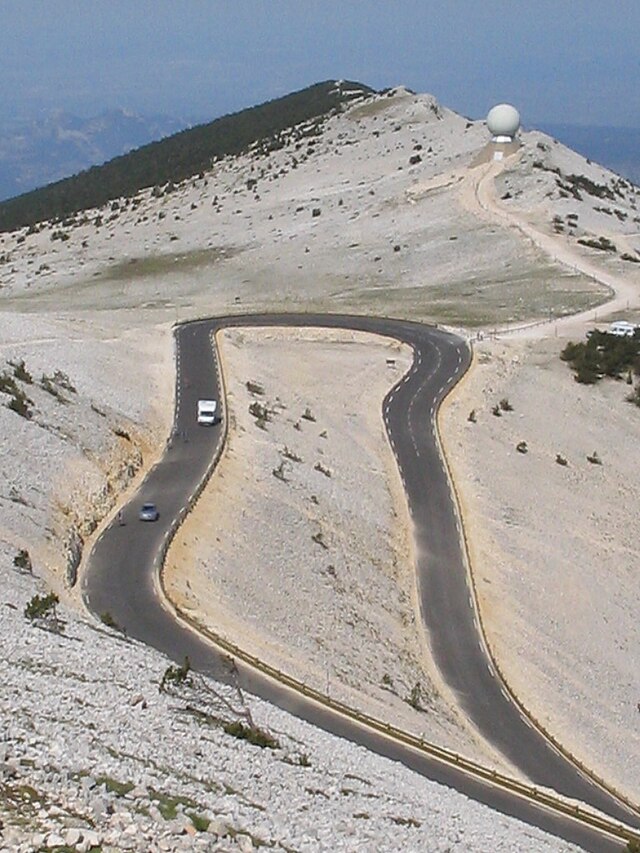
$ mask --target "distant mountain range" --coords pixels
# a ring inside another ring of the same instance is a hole
[[[114,156],[105,163],[87,168],[82,173],[62,178],[41,188],[25,191],[23,195],[0,202],[0,232],[31,225],[46,219],[63,218],[121,197],[130,197],[143,187],[155,187],[158,193],[172,191],[174,183],[210,169],[215,159],[236,154],[256,144],[263,153],[283,147],[295,125],[305,125],[296,131],[301,141],[308,136],[310,145],[327,117],[353,101],[371,96],[375,90],[358,83],[330,80],[218,119],[175,132],[159,141],[149,142],[125,154]],[[62,139],[72,138],[74,147],[88,135],[78,132],[62,133]],[[62,174],[77,173],[78,169],[63,167]],[[100,138],[101,122],[97,121],[96,137]],[[50,133],[50,139],[55,140],[60,137]],[[101,136],[106,137],[107,122]],[[119,113],[126,120],[127,114]]]
[[[82,118],[63,112],[56,112],[43,119],[0,127],[0,199],[8,199],[100,164],[148,143],[173,134],[189,126],[190,122],[167,116],[142,116],[117,108],[89,118]]]
[[[587,126],[566,124],[538,123],[535,127],[550,135],[587,158],[602,165],[639,185],[640,185],[640,128],[621,128],[601,126]]]

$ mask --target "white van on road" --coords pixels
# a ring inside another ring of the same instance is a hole
[[[218,421],[217,410],[217,400],[210,400],[202,399],[197,401],[197,423],[203,425],[213,425]]]

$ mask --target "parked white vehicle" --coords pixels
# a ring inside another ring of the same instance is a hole
[[[214,425],[217,421],[217,401],[201,399],[197,404],[197,423],[203,425]]]
[[[640,328],[631,322],[624,320],[619,320],[610,324],[609,333],[618,336],[633,336],[636,328]]]

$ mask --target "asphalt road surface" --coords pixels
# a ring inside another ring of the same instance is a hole
[[[435,435],[434,415],[438,405],[469,364],[470,354],[464,341],[446,331],[404,321],[351,316],[303,314],[234,316],[193,322],[176,328],[176,409],[173,433],[161,461],[152,469],[123,514],[125,524],[112,523],[95,543],[82,584],[86,605],[99,616],[107,612],[128,635],[153,646],[180,663],[186,655],[195,669],[228,681],[231,676],[228,660],[163,606],[158,597],[156,559],[163,542],[206,474],[222,437],[222,425],[199,427],[196,423],[196,403],[199,398],[223,399],[211,334],[219,329],[231,326],[313,326],[355,329],[389,336],[413,346],[414,365],[385,398],[382,410],[404,484],[417,538],[417,566],[422,614],[436,663],[467,715],[484,737],[536,785],[551,788],[633,826],[640,826],[637,815],[584,775],[531,726],[505,692],[482,643],[460,538],[457,514]],[[319,726],[397,760],[484,803],[594,851],[620,851],[620,841],[606,841],[602,835],[475,779],[343,718],[240,664],[232,673],[246,689]],[[157,523],[138,522],[138,507],[146,500],[156,502],[161,515]]]

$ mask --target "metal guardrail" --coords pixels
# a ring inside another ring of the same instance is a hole
[[[162,601],[176,616],[226,654],[290,689],[343,717],[441,762],[459,769],[474,777],[504,789],[625,842],[634,841],[640,844],[640,834],[628,826],[581,804],[567,800],[559,795],[526,783],[484,766],[449,749],[437,745],[384,721],[350,707],[261,660],[195,620],[170,598],[164,586],[163,567],[170,544],[184,519],[196,505],[222,455],[228,435],[228,417],[225,417],[221,439],[211,462],[188,503],[174,520],[156,557],[154,579]],[[486,638],[485,629],[477,603],[477,595],[473,573],[470,572],[483,639],[491,659],[513,700],[527,717],[557,749],[577,766],[585,774],[635,811],[637,807],[614,790],[576,759],[551,737],[517,698],[499,669]],[[436,435],[458,507],[459,501],[447,459],[440,440],[436,413]],[[465,529],[461,523],[467,560],[469,552]],[[220,387],[224,393],[224,377],[219,370]],[[216,343],[212,333],[212,347]]]
[[[439,414],[441,410],[437,408],[435,420],[437,442],[447,473],[451,490],[454,495],[468,570],[480,632],[487,654],[510,698],[520,711],[531,723],[553,746],[560,753],[592,781],[629,808],[632,812],[640,813],[638,805],[589,768],[554,737],[522,701],[512,687],[500,665],[489,640],[479,599],[475,575],[471,567],[470,548],[466,529],[460,508],[462,504],[445,448],[440,438]]]
[[[179,606],[169,600],[174,613],[233,659],[237,660],[324,707],[348,719],[426,755],[462,770],[475,777],[495,785],[611,835],[624,841],[634,840],[640,842],[640,835],[624,824],[611,819],[583,805],[566,800],[557,795],[508,776],[498,771],[488,768],[449,749],[436,745],[398,727],[353,708],[333,698],[266,663],[192,618]]]

